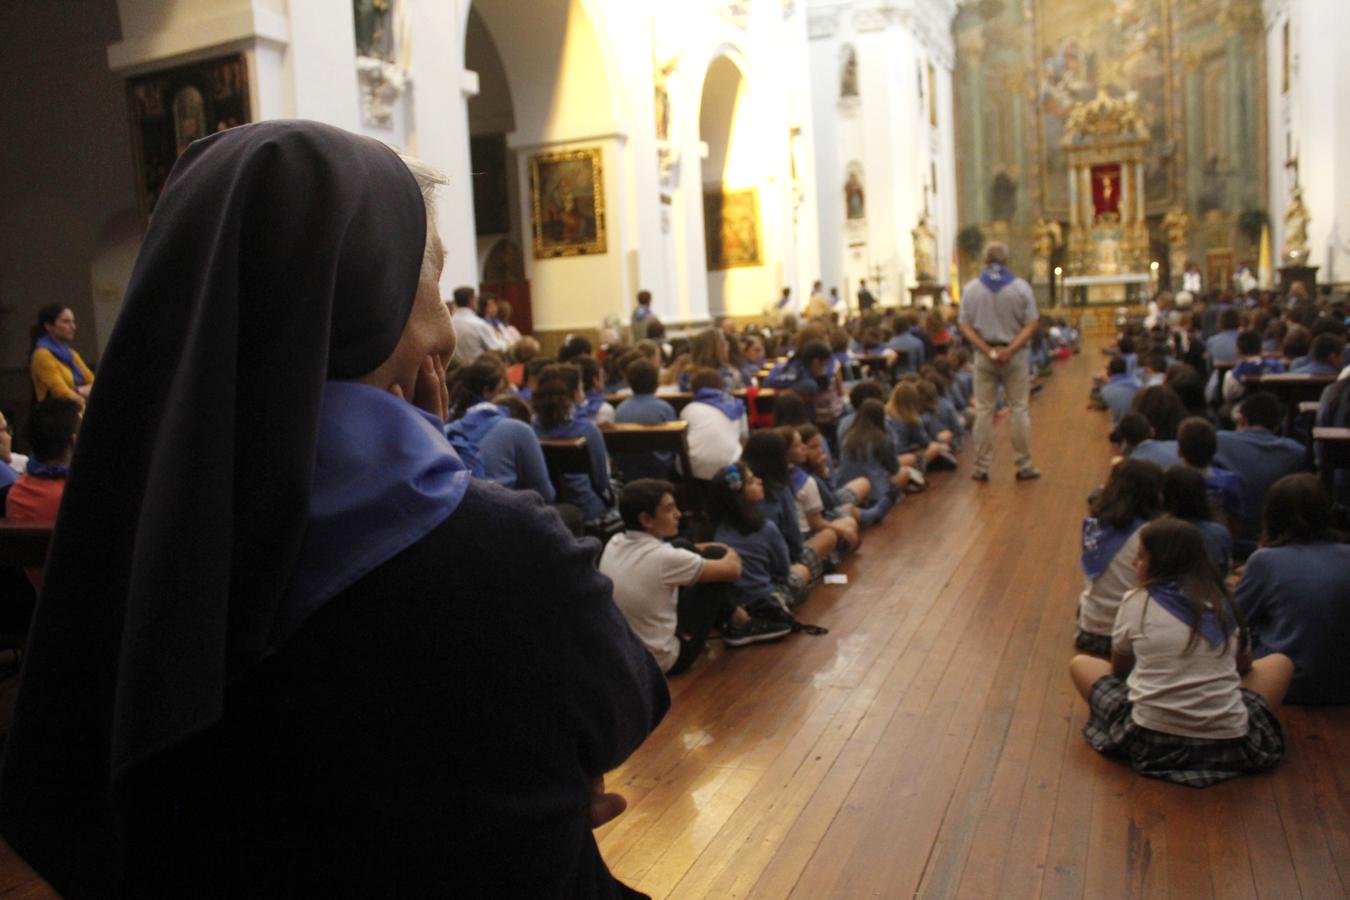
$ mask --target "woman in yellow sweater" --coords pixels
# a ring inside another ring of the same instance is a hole
[[[59,304],[50,304],[40,310],[37,322],[31,331],[34,344],[31,358],[30,371],[37,400],[44,401],[50,396],[74,399],[83,407],[89,395],[95,376],[79,355],[70,345],[77,330],[72,310]]]

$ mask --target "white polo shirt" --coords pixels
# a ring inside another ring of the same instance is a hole
[[[613,598],[635,634],[652,653],[663,672],[669,671],[678,659],[680,645],[676,636],[678,588],[696,583],[702,572],[705,560],[700,555],[671,545],[643,531],[628,530],[610,539],[599,562],[599,571],[613,580]]]
[[[706,403],[690,402],[681,410],[680,418],[689,422],[687,440],[692,473],[695,478],[710,480],[719,470],[738,460],[741,456],[742,438],[748,434],[748,425],[744,416],[734,422],[719,409]]]

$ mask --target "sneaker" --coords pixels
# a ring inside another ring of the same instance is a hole
[[[972,480],[979,482],[989,482],[989,475],[987,471],[979,470],[975,470],[971,476]]]
[[[1018,471],[1015,478],[1019,481],[1023,481],[1036,479],[1041,476],[1040,470],[1033,466],[1029,466]]]
[[[759,642],[775,640],[791,633],[793,629],[789,625],[760,618],[752,617],[749,622],[741,626],[729,624],[723,629],[723,643],[728,646],[737,647]]]

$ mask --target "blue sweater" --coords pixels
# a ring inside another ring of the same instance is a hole
[[[1152,439],[1147,439],[1135,447],[1130,454],[1130,458],[1150,461],[1155,463],[1164,469],[1182,463],[1175,440],[1163,441]]]
[[[555,498],[555,490],[548,476],[548,472],[538,438],[531,427],[525,423],[514,419],[505,418],[498,421],[480,440],[478,447],[480,461],[484,469],[483,477],[509,488],[535,491],[547,502],[552,503]]]
[[[619,423],[654,425],[676,420],[676,413],[669,403],[653,394],[632,395],[620,403],[616,410],[615,421]],[[624,453],[615,455],[615,461],[626,481],[642,478],[669,479],[674,471],[674,453],[663,451],[651,453]]]
[[[1350,642],[1350,556],[1350,544],[1315,543],[1258,549],[1249,559],[1234,597],[1253,632],[1254,654],[1258,658],[1278,651],[1293,659],[1295,672],[1286,700],[1293,703],[1350,703],[1350,668],[1344,658]]]
[[[608,510],[609,478],[608,461],[602,435],[595,423],[588,418],[578,419],[574,418],[555,427],[546,429],[536,423],[534,429],[540,438],[572,438],[580,436],[585,439],[590,462],[589,473],[564,473],[561,500],[573,504],[579,508],[585,520],[589,522],[599,520]]]
[[[1217,434],[1218,449],[1213,462],[1241,477],[1243,490],[1242,507],[1243,530],[1239,537],[1254,538],[1259,534],[1261,524],[1260,519],[1266,494],[1271,486],[1282,477],[1301,471],[1304,467],[1305,451],[1303,446],[1296,441],[1278,436],[1264,429],[1256,428],[1237,431],[1222,431]]]
[[[1101,398],[1111,414],[1113,425],[1118,424],[1121,417],[1129,411],[1133,397],[1140,388],[1138,381],[1131,375],[1127,374],[1113,375],[1100,389]]]
[[[790,563],[788,547],[783,535],[773,521],[766,520],[764,526],[756,532],[747,535],[725,524],[717,526],[713,540],[730,546],[741,557],[742,575],[733,584],[737,605],[744,605],[750,601],[770,595],[776,581],[784,579],[788,575]],[[796,531],[795,520],[791,530]]]
[[[899,453],[904,453],[924,450],[933,440],[921,421],[916,424],[910,424],[887,415],[887,426]]]
[[[759,510],[766,520],[774,523],[787,543],[790,560],[799,561],[805,546],[798,524],[796,501],[792,492],[788,487],[771,486],[765,483],[765,498],[759,505]]]

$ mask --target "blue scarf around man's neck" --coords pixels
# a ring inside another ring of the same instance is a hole
[[[81,386],[86,382],[80,367],[75,364],[73,350],[67,345],[56,340],[49,335],[43,334],[36,342],[35,349],[41,348],[49,351],[72,372],[75,386]]]
[[[1013,282],[1016,276],[1002,264],[992,263],[985,268],[979,277],[981,282],[993,293],[997,294],[1000,290]]]

